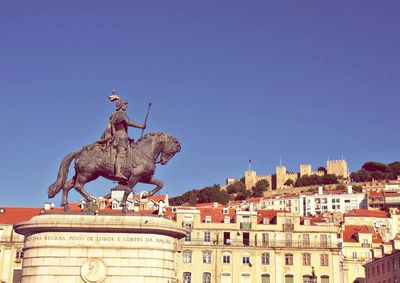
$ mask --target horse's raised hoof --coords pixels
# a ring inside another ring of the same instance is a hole
[[[69,206],[67,205],[63,205],[63,208],[64,212],[69,212],[71,210]]]

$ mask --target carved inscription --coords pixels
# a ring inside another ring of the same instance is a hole
[[[98,245],[111,246],[115,245],[116,246],[156,246],[160,247],[165,246],[165,247],[174,246],[174,240],[165,236],[149,235],[115,234],[98,234],[70,233],[56,234],[46,233],[42,233],[26,237],[26,244],[35,246],[43,242],[64,245],[82,246],[83,245],[97,246]]]

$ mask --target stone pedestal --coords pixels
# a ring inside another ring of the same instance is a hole
[[[14,228],[20,234],[25,235],[24,254],[22,277],[22,283],[41,282],[64,283],[120,283],[124,282],[159,283],[169,283],[176,282],[176,275],[175,256],[181,247],[179,240],[186,235],[186,231],[172,220],[147,215],[103,215],[61,214],[44,214],[33,217],[30,221],[15,224]]]

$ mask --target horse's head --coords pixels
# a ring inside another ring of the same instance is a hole
[[[159,161],[162,165],[166,165],[171,158],[182,149],[180,143],[175,137],[167,135],[165,139],[164,145],[162,150],[161,153]]]

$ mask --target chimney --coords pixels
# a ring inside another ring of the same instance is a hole
[[[348,194],[352,194],[353,193],[352,189],[352,185],[347,185],[347,192]]]
[[[322,195],[323,193],[323,186],[319,186],[318,189],[318,195]]]

